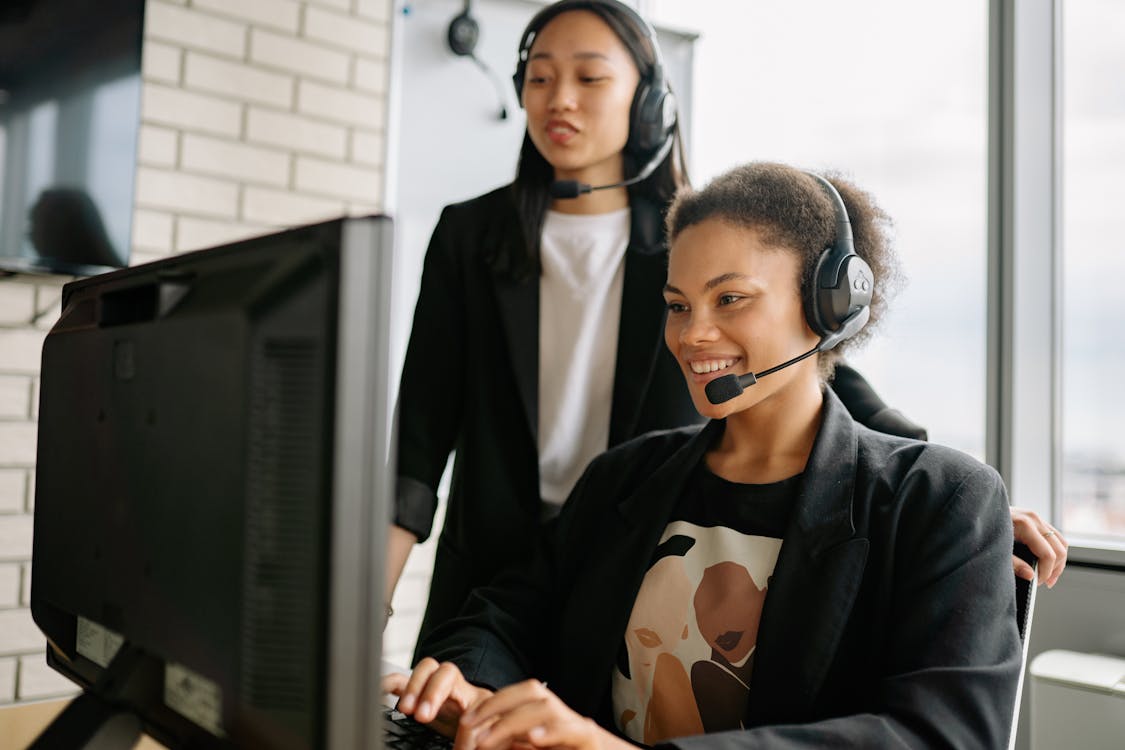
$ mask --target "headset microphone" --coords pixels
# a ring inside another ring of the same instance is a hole
[[[646,179],[668,155],[673,145],[673,139],[670,135],[654,155],[634,177],[624,181],[603,185],[595,186],[574,180],[557,180],[552,182],[549,187],[550,197],[558,199],[572,199],[593,191],[628,186]]]

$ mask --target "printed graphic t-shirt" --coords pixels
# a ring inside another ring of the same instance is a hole
[[[692,475],[659,542],[636,597],[612,679],[613,718],[622,734],[648,746],[671,738],[740,728],[747,707],[759,621],[789,515],[797,496],[799,475],[773,484],[753,485],[733,483],[712,474],[702,462]]]

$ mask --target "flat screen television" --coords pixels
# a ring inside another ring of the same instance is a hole
[[[84,689],[40,739],[41,747],[76,747],[93,732],[130,721],[169,747],[338,748],[376,747],[379,743],[383,546],[391,488],[392,410],[389,401],[389,330],[392,228],[385,216],[336,220],[168,258],[64,285],[61,313],[43,345],[31,588],[31,615],[46,637],[48,663]]]
[[[139,118],[144,0],[6,0],[0,4],[0,271],[88,275],[127,265],[130,247]]]

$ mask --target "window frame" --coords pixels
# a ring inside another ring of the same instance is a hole
[[[989,0],[988,219],[986,459],[1004,477],[1014,504],[1034,510],[1056,525],[1061,518],[1062,450],[1061,419],[1062,397],[1062,290],[1061,193],[1062,187],[1061,0]],[[1125,540],[1118,542],[1068,534],[1070,560],[1125,566]]]

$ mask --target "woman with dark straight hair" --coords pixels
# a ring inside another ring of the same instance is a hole
[[[471,590],[535,549],[541,525],[554,516],[586,462],[607,448],[645,432],[699,421],[674,364],[659,344],[664,312],[659,292],[664,273],[663,213],[677,187],[687,184],[675,107],[649,27],[631,8],[609,0],[567,0],[541,9],[522,36],[515,82],[528,120],[515,182],[443,211],[427,252],[400,389],[397,500],[389,547],[388,592],[393,589],[412,544],[429,536],[437,503],[437,486],[451,451],[456,455],[445,521],[438,545],[423,633],[455,615]],[[642,176],[633,184],[595,190],[570,198],[551,197],[552,184],[565,179],[602,187]]]

